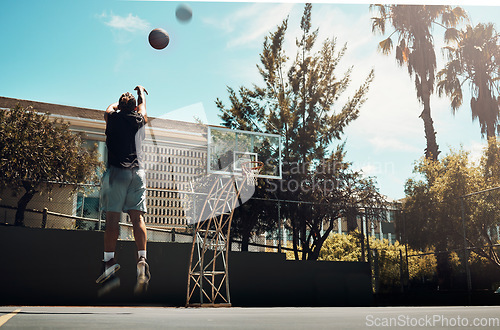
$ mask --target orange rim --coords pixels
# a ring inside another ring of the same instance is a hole
[[[260,170],[264,165],[264,163],[259,161],[248,161],[241,164],[241,166],[243,171],[248,173],[251,171]],[[251,167],[249,165],[255,165]]]

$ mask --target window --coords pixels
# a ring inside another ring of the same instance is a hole
[[[75,215],[79,217],[98,219],[99,217],[99,196],[94,196],[87,194],[87,197],[80,192],[77,196],[77,203],[76,208]]]

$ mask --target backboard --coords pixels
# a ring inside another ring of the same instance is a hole
[[[258,161],[264,164],[257,178],[282,179],[281,146],[281,138],[279,135],[246,131],[210,126],[208,126],[208,150],[207,173],[213,173],[231,175],[243,175],[241,165],[242,164],[249,161]]]

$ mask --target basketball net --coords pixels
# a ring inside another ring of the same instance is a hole
[[[249,162],[242,163],[241,166],[242,170],[246,177],[246,180],[247,184],[257,186],[257,177],[261,170],[264,164],[263,162],[257,161],[247,161]]]

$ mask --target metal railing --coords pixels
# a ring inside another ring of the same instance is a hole
[[[65,214],[51,211],[47,207],[41,210],[26,208],[25,213],[37,215],[31,218],[28,227],[34,227],[46,229],[88,230],[105,231],[105,219],[97,219]],[[148,241],[190,243],[193,239],[193,235],[189,229],[186,231],[180,231],[174,228],[166,229],[146,226],[148,233]],[[258,243],[258,237],[254,236],[248,244],[250,251],[263,252],[278,252],[278,245],[276,245]],[[0,205],[0,210],[10,210],[9,217],[6,212],[0,212],[0,216],[1,222],[12,225],[14,222],[13,214],[17,211],[17,207],[6,205]],[[133,239],[132,228],[132,223],[120,222],[120,239]],[[49,217],[71,220],[72,226],[64,225],[61,220],[58,225],[47,226]],[[238,239],[231,239],[231,251],[237,251],[241,250],[242,241]],[[293,251],[293,249],[285,247],[281,247],[282,250]],[[82,222],[93,224],[93,226],[83,226]],[[32,223],[38,223],[38,226],[33,226]],[[35,221],[37,217],[39,221]]]

